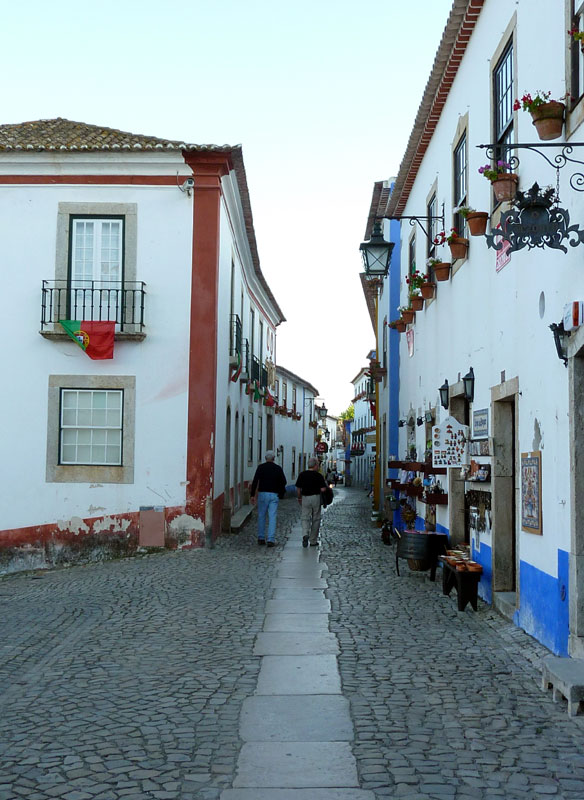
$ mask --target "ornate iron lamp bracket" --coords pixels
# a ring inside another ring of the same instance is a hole
[[[481,144],[476,147],[486,150],[487,158],[494,160],[502,159],[508,162],[513,171],[520,165],[519,155],[514,155],[515,151],[527,151],[534,152],[543,158],[551,167],[557,171],[570,164],[581,165],[584,170],[584,158],[575,158],[573,154],[575,149],[584,147],[584,143],[577,142],[568,143],[540,143]],[[584,172],[575,171],[570,177],[569,182],[572,189],[584,193]],[[551,147],[559,151],[555,155],[546,153]]]
[[[387,219],[400,221],[404,220],[408,220],[411,226],[418,224],[420,228],[426,237],[426,238],[430,239],[430,235],[427,229],[422,223],[422,219],[431,227],[434,221],[441,221],[442,230],[445,226],[444,204],[442,204],[442,214],[438,216],[430,215],[409,215],[390,217],[383,217]]]

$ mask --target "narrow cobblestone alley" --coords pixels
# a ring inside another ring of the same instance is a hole
[[[332,705],[344,704],[351,711],[340,735],[358,778],[344,793],[331,788],[314,791],[319,800],[360,797],[526,799],[550,796],[580,800],[584,797],[583,717],[569,719],[564,705],[539,689],[540,660],[548,651],[480,602],[478,611],[457,612],[455,597],[442,597],[439,583],[406,569],[396,576],[393,550],[382,544],[379,531],[369,521],[370,502],[360,490],[339,488],[334,505],[325,512],[321,554],[282,546],[298,523],[299,509],[294,499],[280,503],[277,548],[257,548],[254,518],[241,534],[221,537],[213,549],[165,553],[38,574],[17,574],[0,579],[0,602],[2,607],[0,731],[0,800],[139,800],[215,800],[236,796],[246,769],[263,751],[244,740],[246,709],[259,709],[270,693],[262,667],[261,633],[272,629],[265,621],[277,612],[278,566],[301,553],[323,565],[317,591],[330,602],[326,643],[336,655],[341,683]],[[263,792],[271,800],[303,800],[311,795],[293,788]],[[325,706],[314,703],[314,726]]]

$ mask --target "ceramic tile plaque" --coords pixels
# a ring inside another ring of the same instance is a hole
[[[541,470],[541,451],[521,454],[521,522],[522,530],[535,534],[542,534]]]

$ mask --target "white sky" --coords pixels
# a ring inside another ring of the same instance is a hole
[[[350,381],[365,363],[365,355],[375,343],[360,283],[361,262],[358,245],[362,241],[374,182],[396,175],[453,0],[260,0],[141,0],[103,0],[96,5],[70,0],[33,0],[25,4],[9,3],[2,10],[2,45],[0,52],[2,124],[59,116],[134,132],[199,143],[242,144],[262,269],[288,321],[278,329],[277,361],[317,386],[332,414],[345,409],[353,396]]]

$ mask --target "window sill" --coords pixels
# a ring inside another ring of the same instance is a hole
[[[123,332],[116,332],[114,336],[114,341],[135,341],[142,342],[146,337],[146,333],[143,331],[129,332],[131,331],[125,331]],[[63,341],[65,340],[72,341],[68,334],[63,331],[45,329],[38,332],[44,338],[53,341]]]

